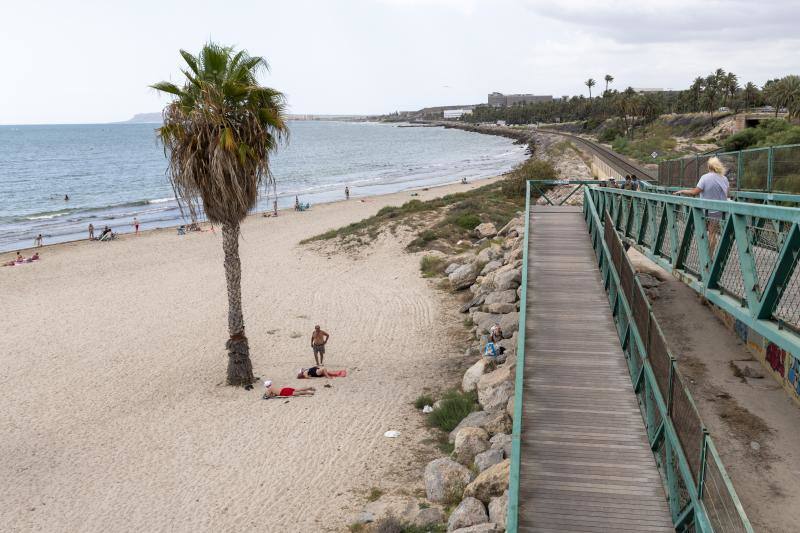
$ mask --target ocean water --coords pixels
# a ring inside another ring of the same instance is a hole
[[[154,134],[155,124],[108,124],[104,125],[64,125],[0,126],[0,252],[32,246],[35,236],[42,233],[45,244],[85,238],[89,222],[98,228],[108,225],[118,232],[130,232],[133,218],[138,217],[143,229],[178,225],[184,221],[166,177],[166,158]],[[290,124],[290,142],[273,157],[272,165],[279,207],[292,207],[296,194],[302,202],[316,203],[342,199],[345,185],[349,186],[352,197],[380,194],[458,181],[463,177],[470,179],[492,176],[511,169],[525,158],[525,147],[513,144],[509,139],[441,128],[401,127],[389,124],[297,121]],[[270,209],[274,198],[265,192],[255,211]]]

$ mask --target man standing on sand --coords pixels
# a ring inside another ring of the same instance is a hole
[[[35,239],[35,246],[38,247],[42,247],[43,245],[43,236],[40,232]]]
[[[350,194],[349,186],[346,186],[345,188],[345,192],[346,200],[349,200]]]
[[[311,346],[313,351],[316,364],[322,367],[325,353],[325,345],[329,338],[329,334],[321,329],[319,325],[316,325],[311,337]]]
[[[94,240],[94,227],[92,223],[89,223],[88,229],[89,239],[90,240]]]
[[[134,217],[133,221],[133,225],[135,229],[135,235],[139,236],[139,225],[140,225],[137,217]]]

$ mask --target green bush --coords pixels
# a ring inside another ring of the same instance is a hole
[[[448,217],[448,221],[456,225],[465,230],[470,231],[474,230],[481,222],[480,218],[476,214],[468,213],[462,214],[455,214]]]
[[[431,425],[440,429],[446,432],[450,432],[470,413],[478,408],[476,392],[465,393],[455,390],[451,390],[442,397],[440,406],[432,411],[429,415],[428,420]]]
[[[782,119],[772,119],[761,122],[756,128],[747,128],[729,137],[723,145],[723,151],[735,151],[755,147],[765,147],[782,145],[787,144],[800,144],[800,126],[794,126]]]
[[[605,129],[599,134],[598,139],[599,142],[607,143],[612,142],[618,137],[623,137],[623,132],[615,127],[610,127]]]
[[[433,277],[443,272],[446,267],[445,260],[441,257],[430,255],[425,255],[420,261],[420,269],[424,277]]]
[[[553,180],[558,179],[558,173],[551,163],[548,161],[529,159],[512,172],[502,183],[502,191],[504,195],[511,198],[515,198],[519,197],[524,198],[526,189],[526,180]]]
[[[439,237],[438,236],[435,231],[429,229],[425,230],[419,234],[419,238],[424,242],[429,242],[434,240]]]
[[[415,400],[414,405],[415,408],[420,409],[424,408],[427,405],[433,405],[434,401],[432,397],[428,395],[421,395]]]

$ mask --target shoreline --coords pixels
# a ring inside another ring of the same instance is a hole
[[[352,197],[348,200],[343,199],[317,203],[313,205],[308,211],[298,212],[291,208],[278,209],[279,216],[313,214],[315,209],[328,206],[367,203],[380,199],[407,197],[406,201],[413,199],[425,199],[421,193],[435,191],[447,188],[459,187],[468,190],[482,186],[503,178],[504,174],[469,181],[466,186],[457,181],[437,185],[416,187],[394,192],[368,196]],[[64,247],[74,248],[82,243],[110,244],[109,242],[91,241],[87,237],[48,244],[39,247],[29,246],[0,252],[0,264],[14,258],[17,251],[22,254],[58,250]],[[140,230],[140,237],[136,237],[133,231],[116,233],[117,237],[113,242],[124,241],[144,237],[152,234],[173,231],[177,232],[177,229],[181,224]],[[271,220],[276,217],[269,216],[264,218],[263,213],[272,213],[272,210],[254,212],[250,214],[242,221],[243,226],[248,220],[266,218]],[[211,230],[212,223],[206,221],[199,223],[204,232]],[[95,235],[99,234],[101,230],[95,227]],[[419,195],[412,197],[413,192]]]

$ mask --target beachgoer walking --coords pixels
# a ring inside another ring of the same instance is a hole
[[[40,232],[35,239],[35,246],[38,247],[42,247],[43,245],[43,236]]]
[[[277,200],[274,200],[273,203],[273,212],[275,217],[279,216],[278,215],[278,204]]]
[[[65,193],[64,201],[69,201],[69,196],[66,194]]]
[[[135,235],[139,236],[139,226],[140,224],[137,217],[134,217],[133,221],[133,225],[135,229]]]
[[[89,223],[88,229],[89,239],[90,240],[94,240],[94,227],[92,223]]]
[[[341,377],[346,377],[347,373],[346,369],[338,370],[328,370],[324,367],[320,366],[314,366],[309,368],[300,368],[297,374],[297,379],[302,379],[322,377],[328,378]]]
[[[713,157],[708,160],[707,165],[709,172],[701,176],[696,186],[692,189],[677,190],[676,195],[693,196],[700,196],[701,199],[721,201],[728,201],[729,180],[725,177],[726,170],[721,161],[717,157]],[[722,212],[715,210],[706,210],[706,224],[709,235],[709,242],[712,251],[716,249],[716,244],[720,229],[722,218]]]
[[[299,198],[296,194],[295,200],[295,204],[294,209],[297,211],[301,210],[300,209],[300,205]]]
[[[279,387],[273,386],[273,382],[267,379],[264,383],[266,390],[262,398],[267,399],[275,397],[308,396],[313,395],[316,389],[313,387],[295,388],[289,387]]]
[[[345,187],[345,192],[346,200],[349,200],[350,196],[350,191],[348,186]]]
[[[316,363],[319,367],[323,365],[325,350],[325,345],[329,338],[329,334],[321,329],[319,325],[316,325],[311,337],[311,345]]]

